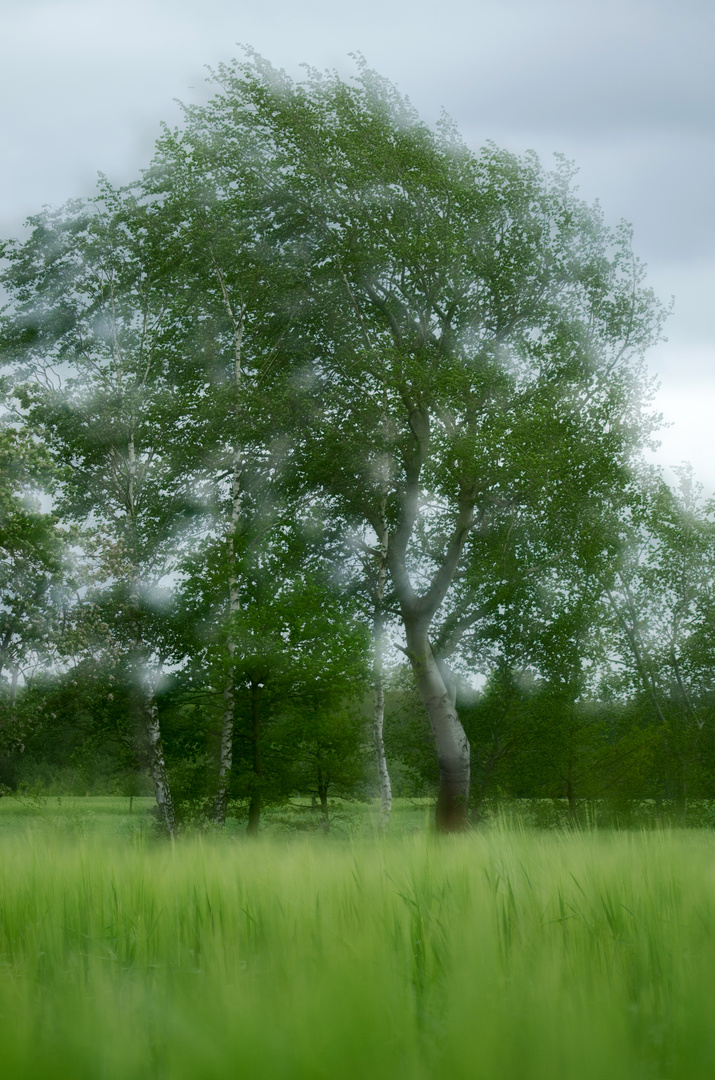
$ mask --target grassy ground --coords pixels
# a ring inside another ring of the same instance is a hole
[[[130,816],[126,799],[1,800],[0,812],[0,1076],[54,1080],[215,1080],[233,1077],[268,1080],[710,1080],[715,1072],[715,834],[708,831],[593,832],[529,831],[493,826],[465,837],[438,841],[422,828],[426,809],[404,807],[397,834],[384,842],[359,830],[341,837],[306,834],[245,837],[186,836],[172,845],[157,840],[146,824],[146,805],[136,799]]]
[[[110,840],[157,836],[156,801],[151,797],[105,796],[63,796],[36,794],[0,798],[0,838],[21,831],[25,834],[31,832],[63,834],[76,836],[101,835]],[[373,838],[378,834],[380,818],[379,802],[365,803],[330,799],[330,831],[336,839]],[[311,800],[297,797],[286,805],[265,809],[262,815],[262,829],[272,835],[288,836],[299,833],[322,833],[320,808],[311,806]],[[428,830],[434,817],[434,800],[427,798],[393,800],[392,833],[400,836]],[[242,837],[246,827],[245,806],[242,819],[229,817],[224,834],[233,840]],[[183,831],[193,834],[207,827],[189,822]]]

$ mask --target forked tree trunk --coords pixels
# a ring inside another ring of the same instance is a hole
[[[391,784],[386,759],[383,734],[385,705],[384,682],[384,659],[385,639],[384,618],[382,607],[384,599],[387,574],[387,553],[388,533],[384,518],[384,500],[382,506],[383,528],[379,537],[379,555],[374,624],[373,622],[374,656],[373,676],[374,680],[374,700],[373,733],[377,769],[380,786],[381,800],[380,830],[388,831],[390,821],[392,801]]]
[[[454,832],[464,830],[468,824],[468,806],[470,779],[470,745],[456,711],[454,691],[447,684],[434,656],[428,639],[426,627],[407,624],[406,631],[409,657],[424,706],[427,713],[435,742],[439,764],[440,780],[435,822],[437,830],[441,832]]]
[[[261,788],[263,772],[260,745],[260,697],[262,688],[260,684],[252,681],[251,688],[251,700],[252,734],[254,786],[250,796],[247,833],[253,835],[258,832],[260,823],[261,805]]]
[[[440,784],[435,819],[436,829],[441,832],[453,832],[468,828],[468,804],[470,777],[470,746],[456,710],[456,689],[452,680],[448,678],[445,665],[438,662],[429,641],[430,626],[446,597],[457,572],[468,535],[474,524],[475,485],[460,485],[458,512],[437,567],[426,590],[419,595],[414,588],[408,564],[408,555],[411,539],[420,519],[423,495],[421,471],[430,454],[430,413],[426,407],[405,399],[408,410],[411,439],[402,450],[405,473],[399,516],[386,553],[391,578],[400,607],[406,638],[407,652],[432,731],[439,764]]]
[[[176,820],[166,767],[159,723],[158,707],[153,694],[146,704],[146,731],[148,744],[150,772],[153,780],[156,800],[166,832],[172,838],[176,832]]]

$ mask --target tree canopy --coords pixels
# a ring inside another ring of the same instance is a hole
[[[640,458],[654,431],[644,353],[660,336],[665,311],[647,287],[626,225],[611,226],[575,192],[573,168],[561,159],[547,172],[534,155],[468,147],[448,119],[430,128],[391,84],[361,63],[352,82],[310,70],[298,84],[256,55],[214,73],[215,95],[206,105],[186,108],[183,126],[160,136],[152,162],[135,184],[119,191],[103,180],[96,198],[35,216],[27,239],[5,245],[3,349],[24,437],[41,448],[55,472],[54,513],[73,528],[85,578],[70,618],[93,622],[93,648],[121,669],[131,698],[137,769],[149,764],[168,831],[176,824],[161,732],[191,699],[205,702],[195,751],[215,773],[214,821],[223,822],[237,772],[233,742],[249,724],[254,779],[241,781],[257,822],[259,791],[287,792],[299,774],[276,764],[271,789],[267,737],[295,749],[322,738],[352,761],[363,736],[348,706],[374,695],[374,738],[385,813],[390,811],[383,733],[385,692],[404,655],[435,746],[438,828],[463,828],[475,767],[483,784],[521,738],[522,748],[558,735],[601,771],[628,751],[593,702],[646,695],[660,724],[668,723],[665,696],[679,694],[686,728],[699,731],[709,691],[700,656],[709,655],[711,516],[649,475]],[[522,723],[535,685],[543,685],[539,719]],[[478,676],[487,680],[478,724],[472,700]],[[18,517],[18,527],[39,560],[44,549]],[[505,707],[507,742],[489,726]],[[472,761],[469,730],[486,740]],[[262,728],[258,695],[271,707]],[[668,622],[668,644],[652,644]]]

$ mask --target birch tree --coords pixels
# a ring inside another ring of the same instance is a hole
[[[469,618],[469,599],[456,611],[458,583],[475,541],[505,505],[559,497],[549,452],[577,432],[579,445],[618,468],[625,467],[642,437],[640,356],[659,333],[660,311],[631,252],[629,230],[606,228],[598,209],[586,205],[573,194],[571,170],[564,164],[547,174],[533,155],[520,158],[490,146],[474,154],[447,123],[432,131],[390,84],[364,68],[353,85],[313,72],[298,86],[259,58],[219,69],[217,98],[191,117],[231,159],[235,132],[250,129],[262,148],[256,171],[278,161],[269,195],[276,220],[287,221],[301,240],[310,302],[285,346],[302,359],[303,376],[294,393],[305,451],[295,470],[309,487],[336,501],[344,517],[379,534],[383,478],[387,475],[388,568],[399,606],[406,649],[433,734],[441,774],[436,823],[444,831],[465,827],[471,752],[455,706],[455,683],[435,644],[446,618],[458,625]],[[589,494],[594,500],[613,477],[613,468],[596,477]],[[570,480],[583,486],[595,477],[587,468]]]
[[[378,553],[377,613],[390,583],[413,676],[430,724],[439,765],[438,828],[451,831],[466,826],[471,750],[456,707],[454,667],[464,640],[499,593],[477,569],[485,544],[520,514],[543,506],[568,529],[572,506],[595,506],[626,476],[650,427],[643,411],[642,353],[659,335],[662,312],[644,282],[627,227],[607,228],[599,211],[576,198],[568,164],[547,173],[532,153],[520,158],[491,146],[473,153],[447,120],[430,129],[391,85],[362,65],[353,83],[310,71],[299,85],[254,56],[217,70],[217,96],[205,106],[187,109],[183,128],[162,138],[152,167],[132,195],[105,191],[101,200],[36,217],[29,241],[11,249],[5,281],[13,301],[3,337],[14,363],[28,373],[22,402],[65,468],[63,511],[92,529],[94,548],[140,693],[145,737],[167,830],[174,829],[154,693],[167,655],[156,601],[202,498],[220,510],[212,525],[227,553],[227,663],[215,819],[223,820],[231,761],[243,583],[243,537],[251,533],[250,485],[280,483],[343,523]],[[374,739],[380,769],[382,621],[375,617]]]
[[[175,818],[162,743],[156,694],[166,654],[161,629],[162,584],[176,562],[182,530],[193,522],[197,510],[191,444],[183,434],[191,424],[200,431],[201,371],[193,381],[193,394],[179,377],[183,314],[166,282],[167,244],[158,240],[150,210],[106,185],[99,199],[45,212],[30,220],[30,238],[9,248],[4,283],[13,301],[2,326],[5,357],[15,366],[17,394],[34,432],[43,439],[63,479],[57,493],[57,513],[82,525],[84,550],[92,570],[92,583],[82,600],[103,610],[107,652],[132,673],[139,734],[166,832],[175,832]]]
[[[222,537],[225,553],[227,602],[224,644],[227,657],[214,819],[218,826],[225,821],[229,779],[232,765],[237,683],[244,666],[236,646],[246,584],[244,562],[254,559],[257,543],[268,526],[266,508],[272,504],[285,441],[281,386],[288,360],[281,344],[303,300],[303,287],[295,272],[295,253],[266,195],[274,179],[275,165],[265,156],[252,128],[236,128],[233,138],[233,153],[228,162],[212,137],[210,124],[196,123],[194,111],[188,108],[185,128],[167,133],[159,140],[152,165],[141,184],[145,195],[159,205],[163,227],[182,254],[174,267],[175,286],[195,326],[192,354],[210,371],[211,379],[202,407],[209,424],[199,440],[201,460],[196,462],[213,504],[212,533]]]

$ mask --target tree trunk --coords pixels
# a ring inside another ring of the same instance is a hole
[[[426,628],[407,624],[406,631],[409,656],[423,703],[429,719],[436,746],[440,773],[440,782],[435,821],[437,830],[441,832],[454,832],[466,829],[468,825],[468,805],[470,778],[470,745],[456,711],[454,689],[448,686],[430,646]]]
[[[261,808],[261,796],[260,791],[254,790],[251,794],[249,803],[248,822],[246,831],[248,835],[255,835],[259,832]]]
[[[383,499],[382,514],[384,526],[379,537],[379,557],[377,583],[375,599],[375,614],[373,626],[374,652],[374,701],[373,732],[377,769],[380,786],[381,800],[380,829],[384,832],[389,829],[392,801],[391,784],[386,759],[383,736],[385,699],[383,670],[385,641],[384,620],[382,608],[384,599],[387,574],[387,553],[388,533],[387,526],[384,522],[384,501]]]
[[[224,695],[218,780],[213,819],[216,826],[225,825],[232,758],[235,709],[235,682],[236,674],[234,661],[236,649],[233,637],[234,630],[232,625],[229,629],[227,645],[231,663]],[[227,542],[229,565],[229,617],[232,622],[241,609],[241,603],[237,563],[236,540],[239,528],[243,495],[242,483],[243,473],[243,458],[241,446],[236,445],[233,452],[231,498],[231,513]],[[224,276],[212,253],[212,258],[226,308],[234,328],[234,389],[235,393],[233,410],[236,432],[240,431],[242,375],[242,341],[244,326],[245,306],[242,302],[236,311],[230,300]],[[254,832],[258,827],[258,819],[260,815],[260,798],[255,812],[256,818],[255,829],[251,827],[251,813],[249,809],[249,831]]]
[[[328,833],[330,826],[328,800],[329,779],[324,776],[321,766],[318,763],[318,791],[321,810],[321,828],[323,832]]]
[[[678,762],[679,766],[678,774],[676,778],[674,798],[675,808],[677,816],[681,821],[685,820],[687,808],[687,784],[685,779],[682,760]]]
[[[480,823],[484,803],[487,797],[491,778],[497,763],[503,755],[503,749],[497,740],[497,745],[494,751],[489,756],[481,767],[481,778],[477,788],[476,799],[472,796],[470,816],[470,825],[475,826]]]
[[[235,703],[235,643],[233,639],[234,628],[230,625],[227,646],[231,662],[224,691],[224,707],[222,722],[218,783],[214,807],[214,823],[219,826],[224,826],[226,817],[229,785],[232,760]],[[241,609],[239,582],[236,561],[236,541],[242,504],[242,457],[239,449],[234,451],[232,485],[231,518],[228,537],[229,577],[229,617],[232,622]]]
[[[151,695],[146,707],[146,729],[149,751],[149,761],[150,771],[154,784],[156,800],[166,832],[172,838],[176,832],[176,825],[174,809],[165,762],[163,747],[160,731],[158,709],[155,698]]]
[[[235,698],[234,683],[234,667],[229,672],[224,694],[224,708],[222,721],[218,783],[214,806],[213,820],[215,825],[222,827],[225,823],[227,810],[228,792],[232,762],[232,757],[234,722],[234,702]]]
[[[418,596],[410,579],[407,556],[411,538],[419,522],[423,495],[420,477],[423,466],[429,457],[430,439],[430,416],[428,408],[406,400],[412,440],[402,449],[405,473],[399,518],[386,553],[392,582],[399,602],[406,636],[407,651],[435,741],[440,773],[440,784],[435,820],[437,830],[441,832],[459,831],[468,828],[468,802],[470,778],[470,746],[456,710],[456,687],[444,662],[438,662],[428,638],[430,624],[446,598],[460,563],[467,538],[474,524],[474,508],[477,492],[475,483],[460,485],[458,512],[441,558],[427,589]]]
[[[251,706],[254,785],[250,798],[247,830],[248,834],[255,835],[258,831],[260,823],[261,805],[261,784],[263,772],[260,748],[260,698],[262,687],[258,682],[252,681],[251,686]]]
[[[161,677],[161,661],[154,669],[153,674],[149,675],[151,650],[144,641],[142,605],[141,599],[143,583],[140,572],[140,563],[137,553],[136,486],[139,473],[139,464],[136,457],[133,429],[129,435],[127,446],[127,466],[126,491],[122,493],[129,534],[132,539],[133,560],[130,575],[130,596],[136,622],[132,650],[137,680],[138,703],[137,716],[143,722],[150,773],[153,781],[156,801],[166,833],[172,839],[176,832],[175,813],[166,766],[160,728],[156,691]]]
[[[384,832],[388,830],[390,822],[392,799],[391,784],[386,759],[383,736],[385,697],[381,666],[376,662],[373,732],[377,766],[381,795],[380,829]]]
[[[11,707],[14,707],[17,695],[17,691],[20,667],[16,665],[11,668],[12,669],[10,693],[10,703]]]

